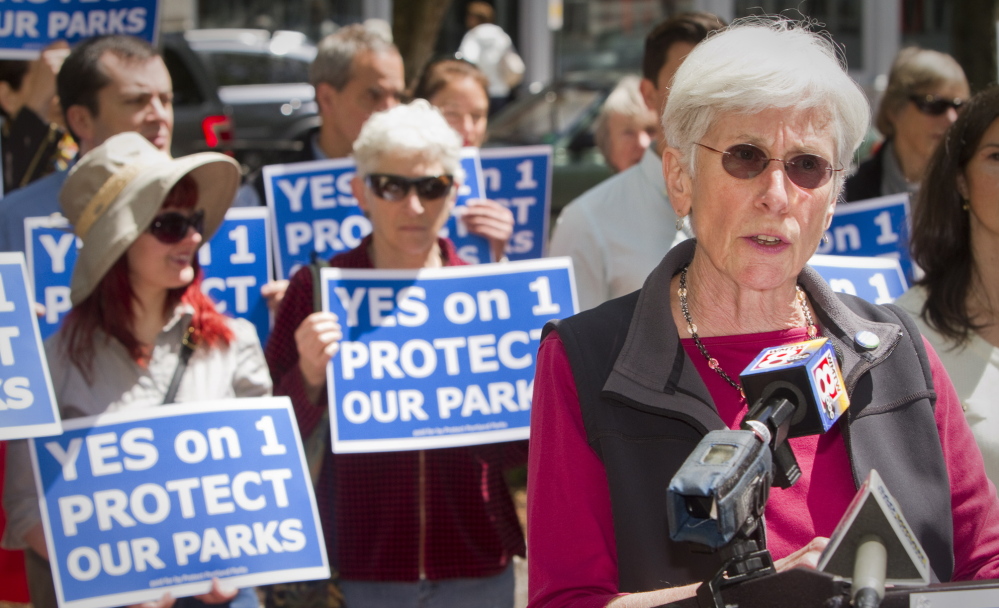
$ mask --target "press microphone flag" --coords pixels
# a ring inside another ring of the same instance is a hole
[[[872,469],[855,496],[833,534],[817,565],[818,570],[852,580],[855,596],[864,589],[875,589],[879,597],[883,596],[885,583],[901,585],[928,585],[930,581],[930,569],[928,557],[906,521],[897,502],[890,493],[876,470]]]
[[[750,408],[759,400],[767,400],[773,397],[785,397],[797,405],[788,434],[789,438],[825,433],[848,408],[849,401],[833,347],[825,337],[812,340],[764,349],[739,376]]]

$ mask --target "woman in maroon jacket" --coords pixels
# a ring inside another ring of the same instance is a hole
[[[349,607],[414,605],[417,597],[430,598],[429,606],[513,606],[512,555],[524,553],[524,540],[503,475],[503,469],[526,462],[526,441],[483,446],[385,453],[326,455],[316,489],[330,560],[339,568],[345,603]],[[364,126],[353,148],[358,170],[351,186],[362,210],[371,221],[373,232],[356,248],[330,259],[331,266],[350,268],[410,269],[463,265],[451,241],[438,236],[451,211],[461,179],[460,156],[461,140],[439,113],[421,100],[374,115]],[[291,396],[303,436],[310,435],[327,409],[326,366],[338,350],[342,331],[334,314],[313,311],[313,280],[307,267],[293,276],[265,352],[275,384],[275,394]]]

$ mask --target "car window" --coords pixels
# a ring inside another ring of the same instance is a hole
[[[546,143],[554,143],[557,138],[574,129],[577,124],[585,115],[593,110],[594,105],[600,101],[603,95],[600,91],[575,88],[566,88],[557,93],[553,91],[547,91],[538,95],[512,112],[506,113],[501,120],[491,125],[490,138],[506,142],[527,144]]]
[[[293,57],[265,54],[215,51],[197,51],[203,60],[214,74],[219,86],[227,86],[278,83],[295,83],[308,82],[308,62]]]
[[[173,105],[180,107],[200,104],[205,101],[204,97],[198,87],[196,82],[187,65],[176,51],[165,47],[162,51],[163,60],[171,77],[174,95]]]

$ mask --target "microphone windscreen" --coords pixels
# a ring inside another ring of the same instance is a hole
[[[825,338],[764,349],[739,376],[750,408],[758,401],[775,397],[789,399],[796,407],[788,437],[796,437],[825,433],[848,408],[850,403],[832,344]]]
[[[876,471],[872,469],[838,525],[816,567],[821,571],[847,578],[853,578],[857,549],[866,537],[873,535],[881,539],[887,552],[886,582],[897,584],[929,584],[930,578],[928,557],[905,520],[898,505]]]

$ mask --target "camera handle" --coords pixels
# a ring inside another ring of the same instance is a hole
[[[796,405],[791,401],[776,394],[764,399],[757,400],[749,410],[740,427],[745,430],[752,430],[763,442],[769,446],[773,454],[773,485],[786,489],[794,485],[802,475],[795,456],[787,439],[792,420],[796,412]]]
[[[722,597],[721,591],[726,588],[750,580],[775,573],[774,561],[765,543],[765,528],[761,520],[753,531],[747,535],[744,530],[739,532],[730,545],[724,551],[730,555],[723,565],[710,581],[698,588],[698,603],[705,608],[726,608],[726,604]]]

